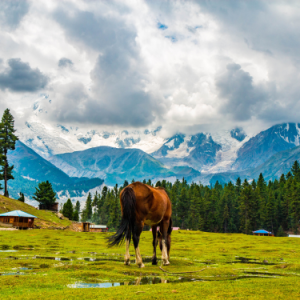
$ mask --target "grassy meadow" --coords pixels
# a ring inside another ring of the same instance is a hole
[[[231,298],[246,299],[295,299],[300,297],[300,239],[294,238],[261,237],[238,234],[221,234],[187,231],[176,231],[172,233],[171,265],[160,268],[160,259],[157,266],[151,266],[152,246],[152,232],[142,232],[140,248],[146,266],[141,270],[134,263],[134,256],[132,256],[132,264],[126,267],[123,263],[124,247],[107,249],[105,238],[111,233],[88,233],[57,230],[48,230],[36,229],[24,231],[0,231],[0,294],[2,299],[128,299],[132,298],[145,299],[215,299]],[[79,285],[107,283],[122,284],[109,288],[74,288]],[[143,284],[152,281],[160,284]],[[131,246],[131,255],[135,252]],[[159,259],[161,253],[158,249]]]

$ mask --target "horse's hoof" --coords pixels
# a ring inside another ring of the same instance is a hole
[[[130,260],[125,260],[124,263],[124,265],[130,265]]]
[[[170,262],[168,261],[164,261],[166,262],[163,262],[164,267],[165,266],[170,265]]]
[[[145,266],[143,263],[139,265],[139,268],[144,268]]]
[[[157,265],[157,261],[152,261],[152,265]]]

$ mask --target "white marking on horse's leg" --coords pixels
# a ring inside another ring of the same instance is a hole
[[[135,282],[135,285],[140,285],[142,278],[143,277],[139,277]]]
[[[170,264],[168,258],[167,247],[166,242],[163,238],[162,243],[162,257],[163,265],[168,265]]]
[[[127,240],[126,238],[126,244],[125,248],[126,247],[124,260],[124,264],[126,265],[130,265],[130,255],[129,250],[130,240]]]
[[[136,256],[136,264],[141,268],[145,267],[144,266],[140,252],[139,248],[138,246],[135,250]]]

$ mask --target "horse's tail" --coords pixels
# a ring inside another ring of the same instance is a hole
[[[121,198],[121,202],[123,210],[122,216],[121,223],[116,233],[108,238],[109,242],[109,247],[122,244],[123,243],[125,238],[130,241],[131,240],[131,236],[135,226],[136,217],[135,213],[136,207],[136,197],[134,191],[131,187],[127,186],[122,192]]]

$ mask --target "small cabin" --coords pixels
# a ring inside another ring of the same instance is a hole
[[[91,223],[89,222],[82,222],[82,231],[85,232],[89,232],[90,231],[90,227]]]
[[[90,232],[106,232],[108,231],[108,227],[105,225],[90,225]]]
[[[253,235],[262,236],[273,236],[275,235],[271,232],[266,231],[268,230],[261,229],[260,230],[254,231],[253,230]]]
[[[37,218],[37,217],[27,213],[20,210],[16,210],[14,211],[9,212],[1,214],[0,215],[0,223],[11,225],[11,227],[15,227],[20,229],[24,229],[33,228],[34,226],[34,219]]]

